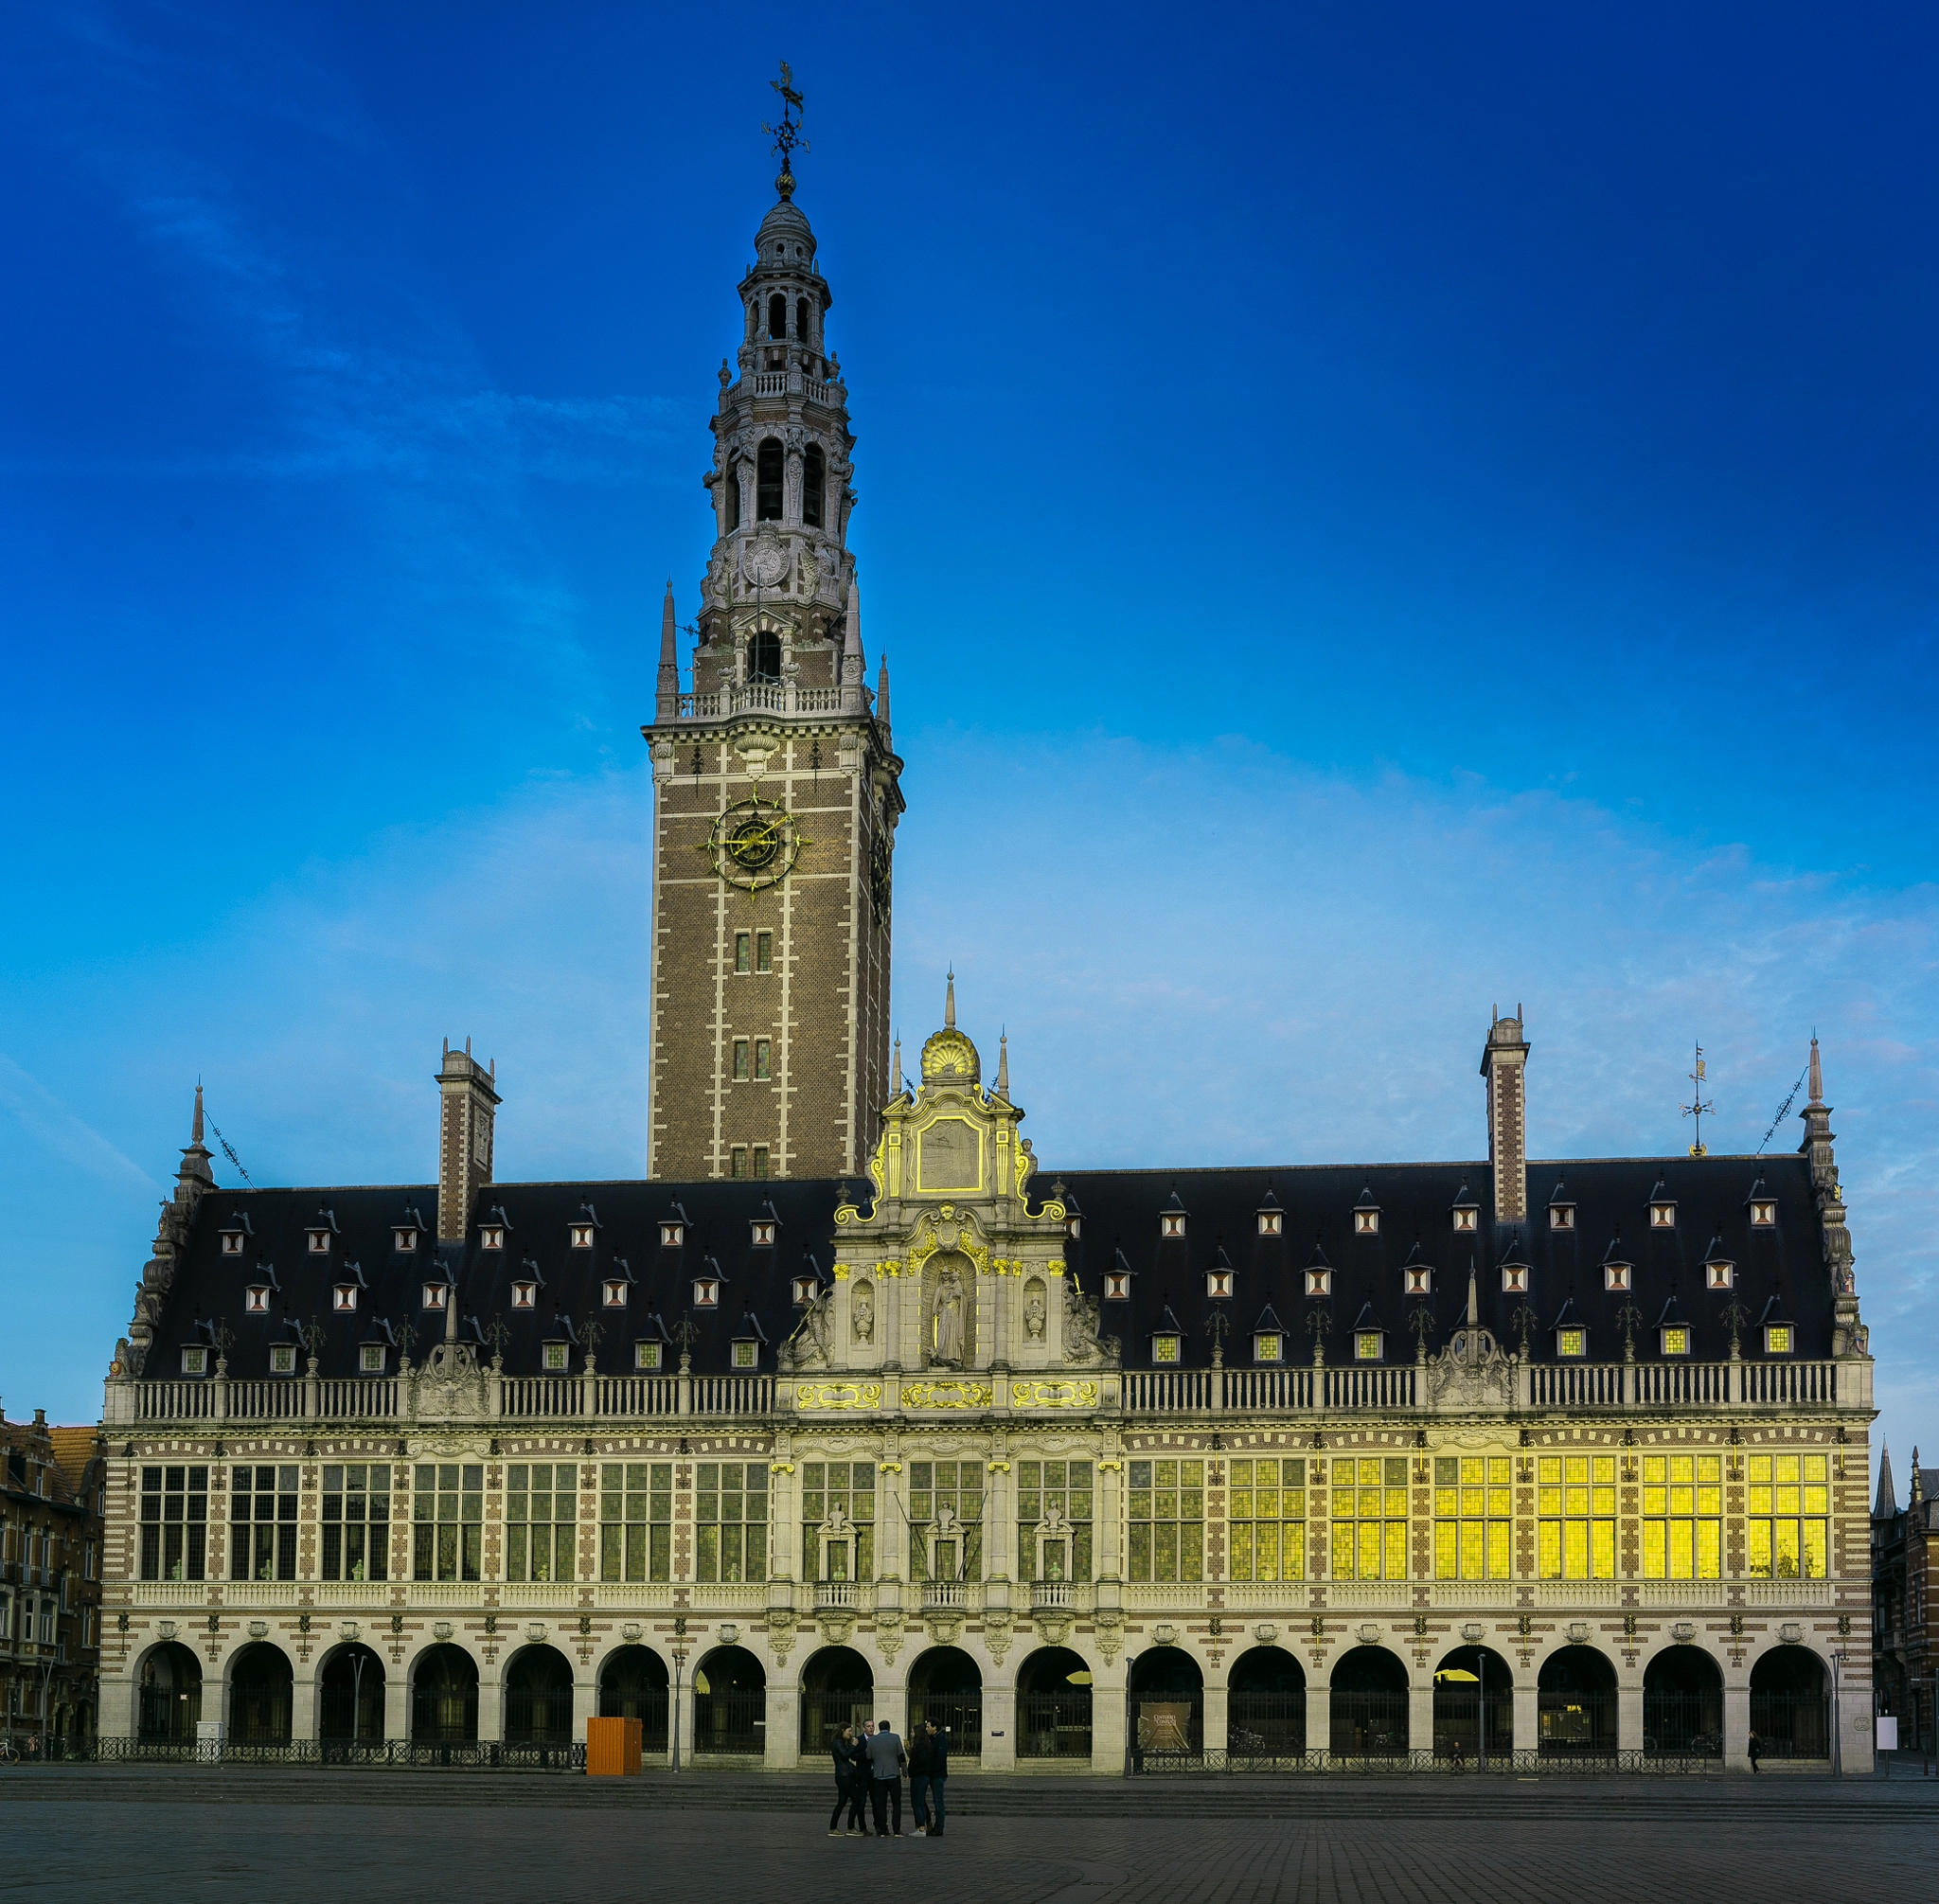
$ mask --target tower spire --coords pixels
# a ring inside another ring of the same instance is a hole
[[[884,654],[880,664],[875,710],[877,720],[886,731],[890,725],[890,688],[888,665]]]
[[[1819,1041],[1814,1032],[1810,1043],[1808,1073],[1808,1106],[1813,1107],[1823,1106],[1823,1082]]]
[[[956,1011],[952,965],[947,973],[945,1022],[946,1028],[954,1028],[956,1024]]]
[[[1007,1100],[1009,1094],[1009,1086],[1007,1063],[1006,1029],[1000,1034],[1000,1056],[994,1093],[998,1097]]]
[[[840,681],[844,713],[858,713],[862,708],[865,667],[861,630],[860,587],[858,578],[850,581],[844,629]]]
[[[194,1106],[192,1118],[191,1146],[203,1146],[205,1137],[204,1087],[199,1079],[195,1089]]]
[[[676,622],[673,585],[669,577],[663,605],[660,651],[656,698],[656,715],[659,720],[670,720],[676,717],[678,709],[679,675],[676,647]]]

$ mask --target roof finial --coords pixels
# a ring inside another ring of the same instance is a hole
[[[1714,1104],[1704,1099],[1703,1093],[1707,1078],[1707,1068],[1701,1044],[1695,1045],[1694,1070],[1689,1076],[1694,1087],[1692,1105],[1681,1107],[1681,1115],[1695,1119],[1695,1139],[1688,1152],[1693,1157],[1704,1157],[1708,1152],[1701,1140],[1701,1117],[1706,1114],[1714,1114]]]
[[[996,1096],[1008,1100],[1009,1085],[1007,1067],[1007,1046],[1006,1029],[1000,1033],[1000,1057],[995,1087]]]
[[[783,97],[784,105],[778,125],[763,123],[763,130],[774,139],[774,150],[782,164],[775,181],[776,193],[785,201],[791,198],[796,182],[792,173],[791,155],[796,147],[805,151],[811,150],[800,133],[803,95],[793,86],[790,63],[782,60],[780,63],[780,80],[770,82],[773,89]]]
[[[1474,1261],[1471,1256],[1468,1293],[1467,1321],[1469,1331],[1473,1331],[1478,1326],[1478,1296],[1477,1272]]]
[[[947,974],[945,1023],[946,1028],[954,1028],[956,1022],[955,999],[952,964]]]
[[[201,1146],[204,1142],[205,1122],[202,1081],[198,1079],[195,1094],[191,1136],[191,1146]]]
[[[893,1052],[892,1100],[899,1098],[903,1092],[903,1087],[899,1036],[894,1040]]]
[[[1823,1089],[1822,1069],[1818,1038],[1814,1030],[1811,1040],[1808,1071],[1808,1103],[1815,1108],[1823,1104]]]
[[[875,710],[876,717],[885,729],[890,725],[890,690],[888,664],[884,653],[880,662],[878,686]]]

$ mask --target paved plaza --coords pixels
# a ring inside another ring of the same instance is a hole
[[[1235,1904],[1605,1904],[1681,1896],[1806,1904],[1926,1891],[1939,1814],[1939,1780],[1851,1781],[1785,1778],[1561,1784],[1548,1781],[953,1780],[948,1835],[883,1842],[825,1836],[831,1792],[813,1780],[648,1779],[607,1782],[537,1775],[365,1777],[359,1774],[53,1767],[0,1775],[0,1898],[77,1904],[151,1896],[355,1900],[365,1904],[452,1895],[473,1904],[530,1904],[535,1897],[820,1896],[886,1886],[892,1895],[972,1895],[980,1904],[1165,1904],[1183,1897]]]

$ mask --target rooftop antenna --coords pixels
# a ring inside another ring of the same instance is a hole
[[[1755,1154],[1762,1155],[1772,1137],[1788,1113],[1798,1093],[1804,1087],[1806,1071],[1801,1071],[1799,1077],[1774,1114],[1770,1126],[1764,1134]]]
[[[783,98],[783,108],[778,124],[763,123],[762,130],[774,138],[774,151],[780,160],[781,169],[775,180],[776,190],[783,200],[790,199],[796,183],[792,173],[791,154],[797,147],[805,152],[812,149],[800,133],[804,101],[802,93],[794,87],[790,63],[782,60],[779,65],[781,79],[770,82],[772,88]]]
[[[1703,1092],[1707,1077],[1707,1070],[1702,1048],[1699,1042],[1695,1047],[1694,1070],[1688,1075],[1693,1084],[1693,1103],[1681,1108],[1682,1115],[1693,1118],[1696,1141],[1690,1146],[1689,1154],[1693,1157],[1704,1157],[1708,1152],[1701,1141],[1701,1119],[1704,1114],[1715,1114],[1714,1104],[1704,1098]]]

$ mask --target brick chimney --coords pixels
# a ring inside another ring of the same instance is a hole
[[[1494,1212],[1497,1222],[1521,1222],[1527,1215],[1526,1176],[1525,1065],[1530,1047],[1523,1038],[1520,1005],[1514,1018],[1503,1018],[1495,1011],[1480,1068],[1486,1087],[1490,1162],[1494,1183]]]
[[[489,1069],[474,1062],[469,1038],[461,1054],[445,1041],[442,1067],[437,1078],[440,1094],[439,1172],[436,1232],[439,1242],[464,1241],[470,1213],[477,1191],[491,1181],[495,1110],[501,1101],[495,1091],[495,1064]]]

